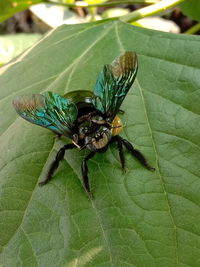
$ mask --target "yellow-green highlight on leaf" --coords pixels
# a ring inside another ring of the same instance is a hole
[[[107,7],[121,5],[122,3],[121,1],[106,1],[102,0],[98,3],[94,3],[89,4],[85,1],[77,1],[72,4],[68,2],[58,2],[51,0],[46,0],[45,2],[49,4],[62,6],[69,7],[88,7],[86,8],[95,7]],[[123,3],[123,4],[144,4],[146,5],[158,3],[161,0],[124,0]]]
[[[106,10],[102,13],[102,17],[104,18],[107,18],[118,17],[129,13],[129,9],[125,8],[111,8]]]

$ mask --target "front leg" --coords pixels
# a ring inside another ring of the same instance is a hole
[[[112,142],[116,142],[118,146],[119,155],[120,157],[121,165],[124,171],[125,169],[125,159],[123,149],[122,143],[123,145],[123,143],[120,136],[117,135],[113,137],[111,141]]]
[[[65,152],[65,150],[70,149],[72,149],[76,147],[74,144],[68,144],[64,146],[58,151],[58,152],[55,159],[51,164],[47,174],[45,180],[44,180],[38,184],[41,186],[46,184],[51,180],[54,173],[58,167],[60,162],[61,161],[63,160]]]
[[[121,138],[123,137],[118,136],[118,139],[121,140],[122,143],[132,155],[136,157],[142,164],[144,166],[148,169],[152,171],[156,170],[154,169],[156,168],[151,167],[148,163],[144,156],[143,155],[140,151],[135,149],[130,142],[129,142],[125,139]]]
[[[95,154],[95,152],[92,152],[86,156],[83,160],[82,162],[82,166],[81,171],[82,169],[82,175],[84,186],[85,189],[87,193],[91,196],[91,192],[88,178],[88,173],[87,160],[91,159]]]

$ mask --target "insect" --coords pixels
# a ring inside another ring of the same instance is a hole
[[[137,72],[138,67],[136,54],[132,51],[127,51],[118,57],[110,64],[105,65],[99,75],[95,87],[94,92],[81,90],[70,92],[62,96],[53,92],[45,92],[41,94],[35,94],[19,96],[14,99],[13,104],[17,112],[21,117],[30,122],[46,128],[60,136],[62,135],[71,139],[72,143],[64,145],[58,152],[54,160],[50,166],[44,181],[40,182],[40,185],[44,185],[50,181],[61,160],[63,159],[66,150],[76,148],[83,149],[85,148],[89,150],[89,154],[83,159],[81,168],[84,188],[88,194],[91,194],[90,186],[88,178],[88,172],[87,161],[93,157],[98,152],[105,152],[110,143],[117,143],[122,168],[125,169],[125,159],[123,150],[123,146],[144,165],[148,170],[155,170],[148,163],[142,153],[134,148],[131,143],[118,135],[122,131],[123,127],[121,120],[117,114],[120,112],[120,107],[126,95],[134,82]]]

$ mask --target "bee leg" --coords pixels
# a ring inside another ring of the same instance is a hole
[[[131,143],[127,141],[128,140],[121,138],[123,137],[118,136],[119,139],[121,139],[122,144],[126,147],[129,152],[139,160],[142,164],[144,166],[148,169],[152,171],[156,170],[154,169],[156,168],[151,167],[146,160],[142,153],[134,148]]]
[[[56,139],[61,139],[59,138],[63,135],[59,134],[57,134],[53,137],[56,141]]]
[[[123,114],[126,112],[124,111],[120,109],[119,108],[118,113]]]
[[[58,152],[55,159],[51,164],[47,174],[45,180],[39,183],[40,186],[47,184],[51,179],[54,173],[58,167],[60,162],[61,161],[63,160],[65,152],[65,150],[70,149],[72,149],[76,147],[74,144],[68,144],[64,146],[58,151]]]
[[[91,196],[92,196],[91,193],[89,182],[88,177],[88,173],[87,160],[91,159],[95,154],[95,152],[92,152],[89,154],[83,159],[82,164],[81,171],[82,169],[82,175],[83,179],[84,187],[87,193]]]
[[[117,142],[119,154],[120,159],[121,163],[121,165],[124,171],[125,171],[125,159],[123,149],[123,143],[120,136],[117,135],[112,138],[112,142]]]

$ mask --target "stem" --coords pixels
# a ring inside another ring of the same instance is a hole
[[[165,11],[165,10],[175,6],[186,0],[164,0],[157,3],[140,9],[132,12],[126,15],[120,17],[122,21],[127,22],[132,22],[145,17],[156,14],[160,12]]]
[[[198,23],[196,24],[186,31],[183,33],[188,34],[194,34],[200,30],[200,23]]]
[[[89,6],[88,11],[91,16],[91,17],[90,21],[92,21],[90,22],[95,21],[95,16],[97,13],[96,14],[97,8],[95,7],[90,7]]]
[[[159,0],[133,0],[115,1],[103,3],[93,4],[87,4],[86,2],[82,1],[78,1],[72,4],[73,3],[66,3],[56,2],[49,0],[45,0],[44,2],[49,4],[61,6],[72,8],[79,7],[83,7],[87,8],[94,7],[108,7],[120,5],[125,4],[137,4],[135,3],[142,4],[154,4],[159,2]]]

